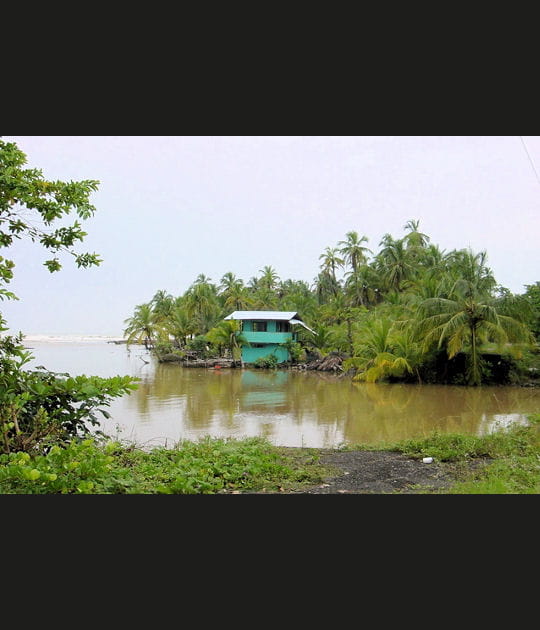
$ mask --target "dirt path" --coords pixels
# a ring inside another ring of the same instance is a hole
[[[466,464],[454,464],[441,462],[423,463],[421,459],[412,459],[396,452],[378,451],[335,451],[322,449],[320,463],[335,470],[335,475],[328,477],[322,484],[292,492],[298,494],[384,494],[388,493],[411,494],[430,492],[442,492],[456,481],[465,468],[474,468],[484,463],[478,459]]]

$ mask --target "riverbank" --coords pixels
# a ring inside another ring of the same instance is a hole
[[[185,441],[170,449],[159,447],[148,451],[115,441],[98,442],[91,439],[54,447],[45,455],[12,453],[0,456],[0,494],[343,494],[536,494],[540,493],[539,440],[540,414],[533,414],[527,426],[518,425],[483,436],[448,434],[371,447],[359,445],[340,449],[326,449],[273,446],[262,437],[233,440],[206,438],[196,442]]]

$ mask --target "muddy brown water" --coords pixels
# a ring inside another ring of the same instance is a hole
[[[57,339],[53,341],[25,341],[35,357],[27,367],[42,365],[53,371],[108,377],[127,374],[140,378],[138,391],[113,401],[109,410],[113,418],[103,421],[101,429],[114,437],[146,446],[161,445],[172,446],[181,439],[196,440],[205,436],[242,438],[262,435],[275,445],[332,448],[353,444],[371,444],[425,436],[434,431],[445,433],[456,432],[481,435],[516,422],[526,423],[527,414],[540,412],[540,389],[513,387],[481,387],[477,388],[431,385],[362,384],[323,373],[286,370],[267,371],[244,369],[215,369],[183,368],[176,364],[160,364],[139,346],[126,347],[101,340],[77,341]]]

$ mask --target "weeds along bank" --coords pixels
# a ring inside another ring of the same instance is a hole
[[[335,475],[337,471],[321,465],[321,449],[283,448],[273,446],[263,438],[232,440],[206,438],[197,442],[183,442],[173,449],[158,448],[147,451],[113,441],[98,442],[92,439],[75,440],[63,446],[53,446],[46,454],[14,453],[0,455],[0,494],[209,494],[265,492],[269,493],[298,492],[324,482],[329,475]],[[415,460],[421,460],[427,456],[438,462],[451,464],[455,479],[444,490],[413,488],[406,491],[457,494],[536,494],[540,491],[539,448],[540,413],[530,417],[530,426],[516,426],[481,437],[458,435],[434,435],[428,438],[372,447],[363,450],[400,453]],[[351,451],[363,448],[359,445],[345,449]],[[481,466],[470,466],[477,461]]]

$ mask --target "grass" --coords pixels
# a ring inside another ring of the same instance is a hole
[[[99,442],[90,439],[71,443],[65,447],[54,446],[47,454],[30,455],[22,452],[0,455],[0,494],[206,494],[292,491],[321,482],[329,471],[321,466],[318,449],[275,447],[263,438],[247,438],[242,440],[205,438],[197,442],[184,441],[172,448],[157,448],[147,451],[115,441]],[[540,490],[540,460],[539,441],[540,413],[529,417],[529,426],[518,425],[484,436],[434,434],[426,438],[376,446],[355,446],[346,449],[383,450],[398,451],[414,459],[429,455],[439,461],[456,463],[456,470],[466,470],[451,488],[444,490],[444,494],[537,494]],[[480,459],[487,464],[472,470],[461,464]]]
[[[440,461],[462,463],[481,458],[488,464],[466,473],[465,478],[456,482],[452,487],[444,491],[445,494],[536,494],[540,492],[540,414],[534,414],[528,417],[529,425],[515,425],[505,430],[500,430],[484,436],[475,436],[456,434],[440,435],[436,433],[427,438],[418,440],[407,440],[385,447],[391,450],[396,450],[410,457],[419,458],[429,455]]]

